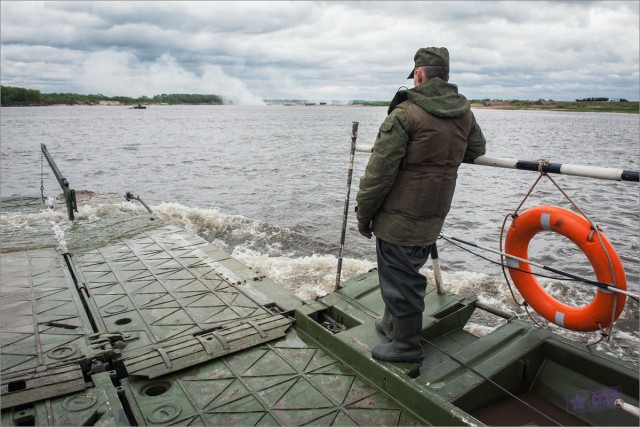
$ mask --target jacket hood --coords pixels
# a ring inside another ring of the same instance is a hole
[[[447,83],[438,78],[434,78],[412,89],[407,90],[408,99],[427,112],[439,117],[456,117],[466,113],[470,110],[469,102],[464,96],[458,93],[458,89],[456,85]]]

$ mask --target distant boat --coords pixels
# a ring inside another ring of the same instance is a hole
[[[146,109],[147,107],[140,104],[135,105],[137,106],[130,107],[133,109]]]

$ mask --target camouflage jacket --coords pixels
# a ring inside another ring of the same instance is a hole
[[[371,228],[376,236],[391,243],[407,246],[429,245],[436,240],[441,230],[452,199],[459,164],[485,154],[486,141],[465,97],[457,93],[456,86],[434,78],[413,89],[401,93],[402,99],[392,104],[388,115],[381,125],[357,195],[357,217],[360,228]]]

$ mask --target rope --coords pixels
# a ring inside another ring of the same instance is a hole
[[[547,173],[542,172],[542,160],[539,164],[539,170],[540,174],[532,185],[523,199],[517,207],[512,214],[506,215],[504,219],[502,224],[499,242],[499,246],[500,252],[504,253],[503,246],[504,237],[504,233],[506,222],[509,217],[516,218],[518,214],[517,213],[531,194],[536,186],[544,175]],[[527,302],[523,299],[523,303],[518,303],[518,302],[513,291],[512,286],[505,269],[505,265],[506,263],[504,255],[501,255],[501,267],[503,274],[508,286],[509,290],[516,305],[523,306],[525,307],[525,311],[529,314],[527,309],[526,311]],[[549,161],[544,160],[545,164]],[[530,319],[532,317],[529,315]],[[536,324],[538,323],[534,321]]]
[[[616,276],[610,256],[604,245],[600,229],[572,199],[566,193],[550,176],[546,176],[580,213],[588,221],[591,226],[592,232],[595,232],[599,243],[607,259],[612,279],[612,285],[617,288]],[[586,344],[588,346],[592,346],[602,341],[602,339],[606,337],[606,341],[609,343],[615,320],[615,313],[617,309],[618,295],[614,293],[613,297],[611,321],[610,325],[605,329],[599,328],[602,335],[601,339],[595,342]]]
[[[547,327],[540,324],[532,315],[528,308],[529,306],[528,302],[524,299],[522,303],[517,302],[516,298],[507,275],[505,274],[505,278],[507,282],[510,293],[516,305],[524,307],[525,311],[531,322],[541,329],[546,329]],[[478,257],[491,263],[500,265],[504,271],[505,263],[492,260],[458,244],[445,236],[438,237],[445,240],[449,243]],[[573,279],[562,277],[556,277],[524,270],[516,267],[508,267],[508,268],[528,274],[555,280],[559,280],[580,282],[585,280]],[[587,345],[593,345],[601,342],[604,337],[609,334],[603,333],[603,337],[598,341],[592,344]],[[604,329],[600,328],[602,332]]]
[[[501,268],[504,277],[508,286],[508,288],[516,305],[523,306],[527,304],[524,299],[522,303],[518,303],[511,284],[505,269],[505,256],[501,255]],[[499,242],[499,248],[500,252],[504,252],[502,243],[504,239],[504,230],[507,218],[511,217],[516,218],[511,214],[506,215],[503,221]]]
[[[601,336],[597,341],[590,343],[587,344],[587,346],[592,346],[598,344],[604,340],[606,337],[608,341],[609,334],[606,330],[602,328],[600,323],[598,323],[598,325],[600,332]]]
[[[543,176],[549,179],[560,192],[583,217],[588,221],[591,226],[592,232],[589,237],[591,239],[595,231],[598,241],[606,256],[612,278],[612,285],[617,288],[617,283],[612,261],[604,245],[600,229],[564,190],[559,185],[553,178],[543,171],[543,166],[550,163],[547,159],[537,159],[539,175],[527,193],[512,214],[506,215],[502,225],[500,237],[500,252],[503,252],[503,243],[504,231],[507,219],[510,217],[514,219],[518,216],[518,212],[530,195]],[[591,346],[599,343],[605,338],[609,341],[613,327],[618,300],[618,295],[614,293],[611,321],[610,325],[606,329],[600,328],[601,338],[597,341],[592,343],[588,343],[587,346]],[[512,289],[511,284],[506,273],[504,256],[501,254],[502,267],[502,271],[513,298],[517,305],[524,306],[529,317],[533,320],[527,309],[528,303],[524,300],[522,304],[518,304]],[[533,322],[539,326],[537,322]]]
[[[529,305],[525,300],[522,305],[524,306],[525,310],[526,313],[531,321],[537,326],[541,329],[547,329],[547,326],[544,326],[537,322],[532,315],[528,309]]]
[[[458,240],[464,244],[469,244],[481,249],[493,252],[498,252],[481,246],[477,246],[459,239],[451,238],[441,234],[438,238],[441,238],[460,249],[464,250],[474,255],[491,263],[505,267],[505,266],[510,270],[515,270],[527,274],[554,280],[581,283],[596,286],[600,288],[606,289],[611,286],[610,284],[576,276],[556,269],[548,269],[551,271],[562,274],[562,277],[548,275],[531,271],[529,271],[516,267],[511,267],[501,262],[495,261],[490,259],[462,246],[453,240]],[[636,301],[640,301],[639,296],[628,293],[624,293],[630,298]]]

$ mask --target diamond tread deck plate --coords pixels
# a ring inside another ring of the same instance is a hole
[[[198,237],[170,226],[101,248],[78,254],[73,261],[79,281],[87,288],[98,317],[107,331],[132,334],[134,338],[125,347],[129,350],[213,330],[233,322],[271,314],[268,310],[248,296],[236,285],[245,282],[250,274],[239,275],[208,256],[204,250],[209,243]]]
[[[107,426],[127,426],[131,425],[119,398],[117,389],[113,385],[108,372],[96,374],[91,377],[95,387],[79,392],[47,400],[43,400],[31,405],[8,409],[4,405],[0,421],[1,426],[86,426],[90,425]]]
[[[501,397],[488,385],[447,359],[427,357],[422,365],[377,363],[369,354],[372,346],[385,340],[374,328],[375,316],[383,311],[375,272],[367,273],[325,297],[302,302],[213,245],[176,227],[164,226],[106,244],[96,240],[90,248],[62,255],[54,249],[23,249],[1,253],[0,332],[2,358],[2,425],[427,425],[481,424],[470,412]],[[517,369],[525,356],[538,366],[550,358],[561,361],[570,351],[579,368],[572,374],[558,364],[562,374],[534,375],[542,389],[571,386],[596,364],[596,357],[571,345],[553,341],[536,330],[519,334],[520,322],[514,320],[481,340],[458,339],[474,305],[456,296],[431,297],[423,321],[423,337],[448,348],[488,378],[508,379],[514,391],[524,386]],[[603,366],[618,384],[626,384],[625,399],[637,405],[637,372],[609,361]],[[625,425],[638,425],[617,414],[614,419]],[[589,424],[602,425],[601,418],[589,418]],[[561,397],[551,396],[551,403],[561,402]],[[564,376],[565,385],[554,378]],[[591,380],[583,384],[603,385]]]
[[[188,336],[153,346],[149,349],[140,349],[132,352],[126,351],[124,363],[129,375],[143,376],[153,378],[186,368],[269,341],[283,337],[286,330],[293,324],[291,320],[278,314],[259,318],[253,318],[249,321],[233,324],[215,331],[193,336]]]
[[[93,330],[79,298],[62,257],[53,249],[37,249],[3,254],[0,258],[1,281],[0,288],[0,297],[2,304],[0,331],[3,382],[10,378],[48,366],[64,365],[85,357],[90,351],[86,338]]]
[[[307,345],[291,329],[284,340],[262,345],[155,380],[130,377],[122,383],[138,421],[147,425],[207,425],[212,426],[237,425],[419,425],[418,421],[387,397],[360,379],[351,371],[316,347]]]

